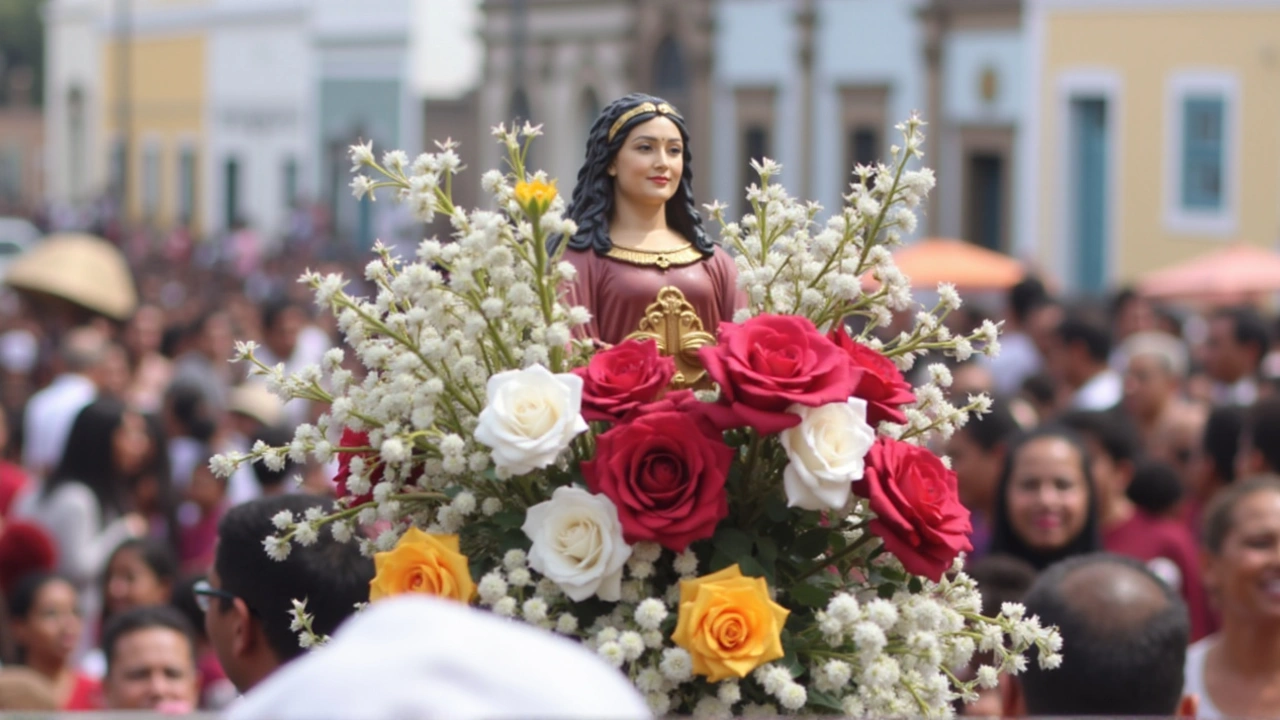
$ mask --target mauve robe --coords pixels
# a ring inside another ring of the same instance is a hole
[[[721,321],[731,322],[736,310],[746,306],[746,295],[738,290],[736,266],[732,258],[718,246],[710,259],[662,270],[656,266],[641,266],[601,256],[591,250],[582,251],[567,249],[562,259],[577,268],[577,279],[568,287],[567,304],[585,306],[593,314],[590,323],[579,330],[580,334],[610,345],[620,343],[630,334],[636,331],[646,308],[655,302],[658,292],[666,286],[678,287],[699,314],[704,330],[715,336]]]

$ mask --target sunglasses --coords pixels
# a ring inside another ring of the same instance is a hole
[[[194,584],[192,591],[195,597],[197,605],[202,612],[208,613],[212,606],[212,598],[219,598],[229,601],[237,599],[237,596],[224,590],[213,588],[207,580],[200,580]]]

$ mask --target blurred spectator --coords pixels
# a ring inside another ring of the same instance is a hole
[[[17,500],[24,494],[33,489],[27,475],[20,466],[4,459],[9,442],[9,421],[6,413],[0,411],[0,520],[8,518]]]
[[[1280,717],[1280,593],[1276,559],[1280,557],[1280,479],[1263,476],[1232,485],[1216,497],[1204,517],[1205,579],[1221,613],[1221,631],[1192,645],[1186,655],[1185,674],[1188,691],[1200,697],[1199,719]]]
[[[1123,373],[1125,369],[1125,362],[1120,346],[1134,334],[1155,331],[1158,322],[1156,309],[1148,299],[1143,297],[1132,287],[1123,287],[1114,294],[1110,303],[1109,314],[1112,320],[1111,332],[1114,349],[1111,364],[1112,369]]]
[[[200,704],[201,708],[211,710],[223,709],[239,695],[223,670],[205,629],[205,613],[201,610],[195,588],[207,582],[205,575],[190,575],[177,585],[170,604],[186,617],[195,631]]]
[[[39,673],[53,685],[55,701],[61,710],[91,710],[100,707],[100,688],[97,681],[76,671],[72,662],[82,631],[82,622],[77,591],[67,579],[51,574],[32,574],[19,581],[9,598],[9,606],[20,663]]]
[[[1034,413],[1034,425],[1044,421],[1056,414],[1058,404],[1058,390],[1056,382],[1053,377],[1047,374],[1041,373],[1029,377],[1025,380],[1018,394],[1018,399],[1023,400]]]
[[[228,508],[226,495],[227,481],[214,475],[207,462],[213,454],[206,452],[205,460],[194,467],[191,481],[186,490],[185,500],[195,510],[183,520],[180,551],[181,564],[184,572],[201,571],[207,570],[213,563],[219,523]]]
[[[1138,508],[1154,516],[1181,520],[1183,512],[1182,504],[1186,494],[1186,488],[1177,469],[1171,464],[1156,460],[1147,459],[1138,462],[1128,489],[1128,497]]]
[[[1038,616],[1045,625],[1057,625],[1063,640],[1064,661],[1057,669],[1042,669],[1037,662],[1028,663],[1026,672],[1008,681],[1004,716],[1127,716],[1196,717],[1197,704],[1194,692],[1184,695],[1183,664],[1189,635],[1186,608],[1167,586],[1136,561],[1113,555],[1095,554],[1067,560],[1046,570],[1033,585],[1024,602],[1028,615]]]
[[[112,618],[104,633],[103,648],[108,668],[103,687],[106,708],[112,710],[146,710],[177,714],[189,713],[198,707],[195,637],[189,622],[179,611],[165,605],[135,607]]]
[[[7,595],[13,591],[17,582],[29,574],[54,572],[58,563],[57,548],[49,533],[37,524],[21,520],[6,520],[0,530],[0,591]]]
[[[72,425],[79,413],[94,400],[98,392],[95,376],[101,367],[109,344],[107,337],[99,330],[82,326],[67,333],[60,344],[63,370],[50,385],[31,397],[25,410],[23,466],[37,478],[44,478],[62,459]]]
[[[950,390],[951,398],[964,399],[971,395],[984,394],[995,395],[995,379],[991,370],[987,363],[976,358],[957,364],[952,370],[953,382]]]
[[[1258,400],[1244,415],[1244,428],[1240,435],[1240,442],[1237,452],[1237,476],[1244,477],[1265,473],[1280,474],[1280,397],[1268,397]]]
[[[1194,535],[1199,536],[1201,513],[1218,491],[1232,483],[1236,476],[1235,471],[1240,441],[1244,426],[1244,409],[1237,406],[1223,406],[1214,409],[1207,418],[1202,438],[1191,464],[1192,470],[1188,477],[1189,494],[1186,511],[1188,525]]]
[[[1020,603],[1036,578],[1036,570],[1025,562],[1014,557],[1001,555],[990,555],[966,566],[965,571],[974,581],[981,596],[982,604],[980,612],[985,616],[994,617],[1000,614],[1005,603]],[[1000,717],[1002,710],[1004,684],[1009,681],[1003,672],[996,687],[978,689],[978,700],[958,708],[958,714],[979,717]],[[977,655],[961,675],[961,679],[972,679],[983,664],[999,668],[1000,662],[992,652],[982,652]]]
[[[227,313],[218,311],[211,311],[200,317],[192,326],[190,331],[193,342],[190,349],[182,354],[175,362],[173,383],[198,389],[208,410],[216,416],[227,408],[230,389],[238,381],[230,361],[234,351],[234,332]]]
[[[286,495],[256,500],[230,509],[219,526],[215,563],[206,583],[195,590],[206,614],[205,627],[227,675],[241,692],[247,692],[277,669],[304,653],[290,624],[294,598],[307,597],[315,633],[329,636],[355,611],[355,604],[366,601],[374,571],[372,560],[362,555],[355,543],[340,543],[328,533],[321,533],[316,542],[308,546],[295,545],[283,561],[273,560],[263,550],[263,539],[275,532],[273,517],[284,511],[300,517],[311,508],[329,512],[332,504],[304,495]]]
[[[102,399],[84,408],[76,418],[68,439],[68,449],[57,469],[36,493],[27,494],[19,513],[30,517],[50,532],[58,548],[59,570],[83,592],[90,590],[104,568],[108,554],[126,538],[143,536],[147,532],[146,521],[137,514],[127,512],[125,492],[130,477],[141,469],[150,447],[144,418],[130,411],[118,400]],[[87,610],[97,611],[95,603]]]
[[[1011,288],[1007,298],[1007,311],[1004,328],[1000,338],[1001,352],[990,360],[990,366],[999,394],[1011,395],[1019,390],[1024,379],[1039,371],[1042,365],[1041,356],[1029,331],[1029,324],[1033,313],[1049,300],[1049,294],[1039,279],[1029,277]]]
[[[1100,547],[1096,491],[1091,475],[1091,465],[1085,444],[1075,433],[1065,428],[1049,426],[1037,429],[1021,437],[1009,449],[995,498],[991,553],[1011,555],[1027,562],[1039,571],[1062,558],[1099,551]]]
[[[1016,437],[1019,427],[1005,403],[995,400],[989,413],[974,418],[957,430],[948,441],[945,449],[956,475],[961,502],[970,510],[973,529],[971,540],[974,549],[969,557],[979,557],[985,553],[990,543],[990,526],[994,511],[997,488],[1009,443]]]
[[[1249,406],[1258,399],[1257,373],[1263,357],[1267,354],[1270,344],[1268,327],[1255,309],[1243,306],[1219,310],[1210,317],[1203,361],[1206,373],[1215,383],[1213,391],[1215,404]]]
[[[59,710],[59,706],[55,698],[54,689],[49,680],[36,671],[22,667],[13,667],[0,670],[0,712],[10,713],[39,712],[51,712]]]
[[[1119,374],[1110,367],[1111,341],[1108,329],[1100,323],[1078,312],[1063,319],[1051,341],[1052,345],[1047,357],[1055,376],[1071,394],[1068,403],[1069,407],[1082,410],[1108,410],[1117,406],[1123,397],[1123,383]]]
[[[103,626],[114,616],[137,607],[168,604],[171,599],[178,572],[178,563],[171,548],[165,543],[151,539],[131,539],[118,546],[108,561],[103,583],[104,589]]]
[[[1212,631],[1214,622],[1201,579],[1195,539],[1182,523],[1143,512],[1128,497],[1129,485],[1133,478],[1138,452],[1137,441],[1127,424],[1114,415],[1096,412],[1073,412],[1062,417],[1062,422],[1084,438],[1092,459],[1092,474],[1097,490],[1099,523],[1105,550],[1146,562],[1152,571],[1183,597],[1190,614],[1192,640],[1197,640]]]
[[[1201,407],[1183,401],[1180,396],[1182,385],[1188,371],[1187,349],[1178,338],[1159,332],[1142,332],[1130,336],[1118,350],[1118,361],[1124,374],[1124,410],[1134,422],[1141,437],[1143,447],[1148,455],[1169,462],[1178,462],[1185,466],[1203,428],[1205,413]]]
[[[165,320],[164,310],[152,305],[142,305],[135,313],[125,330],[124,342],[127,350],[132,374],[132,381],[125,397],[131,405],[142,412],[155,413],[161,410],[165,392],[171,381],[173,373],[172,363],[161,352]]]

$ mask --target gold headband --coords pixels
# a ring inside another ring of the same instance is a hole
[[[608,134],[607,142],[612,142],[616,135],[625,124],[638,115],[645,113],[658,113],[664,115],[669,115],[678,118],[683,117],[669,104],[664,102],[656,105],[651,102],[644,102],[625,113],[614,123]]]

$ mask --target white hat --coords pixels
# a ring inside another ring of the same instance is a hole
[[[106,239],[90,235],[73,233],[48,236],[10,265],[5,281],[10,287],[43,293],[68,300],[80,306],[118,320],[128,320],[137,309],[138,299],[132,274],[124,254]]]
[[[227,712],[227,720],[389,720],[543,718],[631,719],[653,717],[646,702],[624,676],[585,647],[551,632],[453,602],[423,595],[407,595],[380,601],[348,622],[327,646],[278,670]]]

